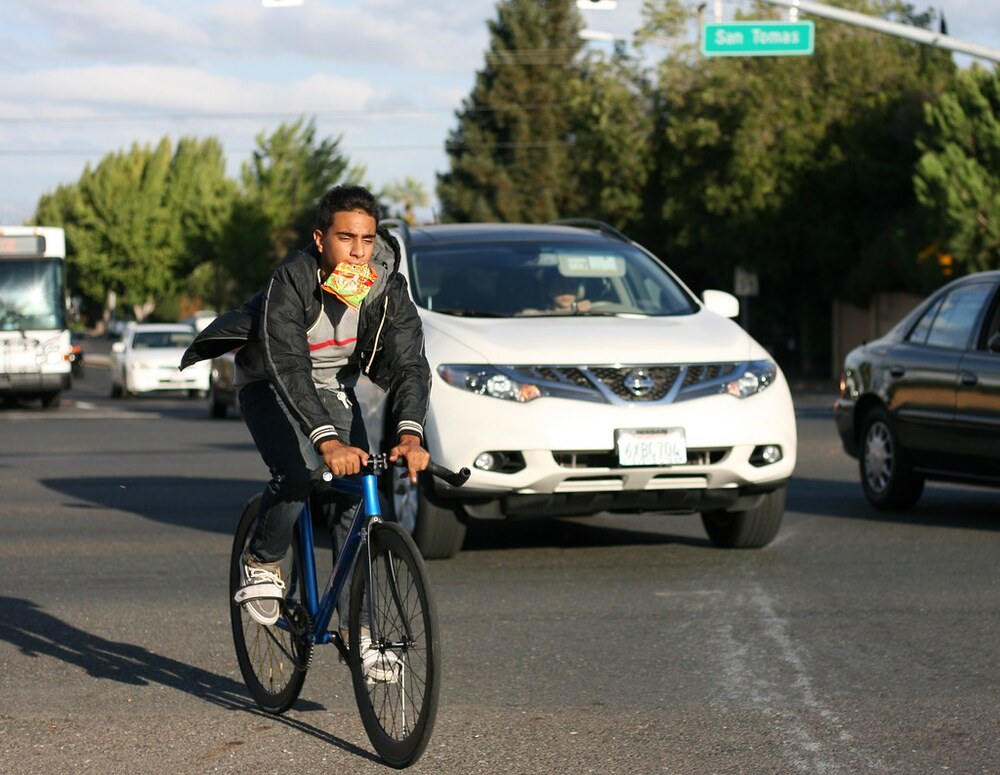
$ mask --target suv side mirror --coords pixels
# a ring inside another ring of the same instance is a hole
[[[717,290],[705,290],[702,295],[705,307],[709,310],[723,317],[730,318],[737,318],[740,312],[738,299],[730,293]]]

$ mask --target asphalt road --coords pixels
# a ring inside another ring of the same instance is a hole
[[[411,771],[422,773],[995,773],[1000,771],[1000,680],[996,659],[1000,628],[1000,492],[933,485],[913,513],[889,516],[866,506],[853,463],[840,450],[830,413],[831,394],[798,398],[800,458],[783,529],[765,551],[722,551],[708,544],[697,516],[632,515],[480,527],[457,558],[428,564],[443,627],[444,681],[437,724],[429,749]],[[243,501],[258,489],[266,473],[240,420],[209,420],[205,401],[174,397],[111,401],[103,371],[93,363],[56,412],[32,406],[0,409],[0,773],[372,773],[389,771],[373,755],[358,718],[347,672],[330,648],[318,650],[299,702],[281,718],[258,713],[241,683],[230,639],[226,587],[230,536]]]

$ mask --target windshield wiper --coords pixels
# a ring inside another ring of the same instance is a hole
[[[475,317],[494,318],[507,317],[505,315],[498,313],[475,309],[461,308],[443,308],[430,310],[442,314],[463,317]]]

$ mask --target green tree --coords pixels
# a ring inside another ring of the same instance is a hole
[[[953,256],[956,265],[969,272],[1000,268],[1000,117],[1000,71],[989,72],[979,66],[960,71],[939,98],[925,108],[925,126],[916,144],[922,154],[916,166],[914,180],[916,195],[930,220],[938,243]]]
[[[906,234],[916,207],[910,180],[915,157],[913,142],[923,102],[946,82],[954,68],[947,56],[902,40],[835,22],[816,20],[816,52],[810,57],[699,59],[683,48],[667,58],[659,68],[659,131],[652,144],[657,166],[646,200],[659,203],[659,239],[656,246],[694,287],[730,287],[736,265],[758,272],[763,295],[752,301],[756,332],[766,343],[771,331],[785,326],[798,341],[799,364],[807,371],[828,370],[830,300],[841,295],[860,300],[881,286],[905,282],[905,263],[914,261],[911,241]],[[662,16],[653,16],[647,34],[672,34],[683,14],[681,3],[670,0]],[[859,9],[887,14],[897,6],[857,3]],[[761,9],[752,15],[759,18],[775,12]]]
[[[235,295],[251,293],[260,288],[275,267],[291,249],[308,244],[313,230],[316,204],[326,190],[336,183],[361,181],[364,168],[351,166],[339,148],[340,138],[318,140],[314,121],[301,118],[290,124],[282,124],[270,135],[258,134],[257,147],[250,160],[243,165],[241,187],[226,234],[224,262],[235,283]]]
[[[484,68],[477,73],[474,88],[457,115],[458,125],[445,141],[451,170],[439,176],[437,188],[444,220],[512,221],[544,222],[568,213],[575,196],[570,155],[572,120],[569,108],[574,95],[573,83],[580,75],[578,56],[583,44],[579,36],[582,23],[573,0],[499,0],[496,20],[489,21],[490,43]]]
[[[41,197],[34,217],[34,222],[65,226],[68,245],[68,286],[72,294],[82,294],[89,308],[102,308],[112,298],[141,320],[153,313],[159,304],[175,304],[178,293],[211,298],[215,278],[210,268],[216,263],[236,186],[225,178],[225,162],[219,141],[184,138],[174,150],[166,138],[154,147],[134,145],[130,150],[108,154],[93,169],[88,164],[78,181]]]
[[[175,223],[171,236],[171,248],[176,256],[175,265],[182,291],[189,297],[206,301],[217,308],[223,304],[226,294],[227,278],[222,270],[226,232],[232,213],[237,191],[236,183],[225,175],[226,160],[221,143],[215,138],[204,139],[182,138],[178,142],[171,164],[165,203]]]
[[[653,129],[653,95],[639,65],[619,48],[610,59],[600,55],[589,56],[583,67],[582,77],[571,83],[573,155],[572,183],[573,199],[568,198],[564,214],[600,219],[624,230],[636,229],[643,218],[646,186],[650,170],[649,145]]]
[[[137,319],[145,319],[155,308],[157,299],[171,295],[176,289],[176,253],[172,247],[172,218],[165,201],[172,155],[169,141],[164,139],[156,147],[133,145],[130,151],[108,154],[93,168],[86,166],[73,195],[61,195],[62,200],[70,206],[67,230],[73,250],[72,262],[80,289],[92,299],[103,299],[111,290],[116,294],[118,303],[131,308]]]
[[[397,205],[399,211],[393,211],[393,217],[401,217],[411,225],[416,224],[416,218],[415,207],[427,206],[430,202],[430,197],[423,183],[412,177],[397,181],[391,181],[385,185],[379,193],[379,198]]]

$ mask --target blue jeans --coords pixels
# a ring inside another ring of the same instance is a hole
[[[275,562],[282,559],[290,547],[295,523],[312,491],[310,473],[322,465],[322,459],[268,382],[253,382],[243,387],[238,395],[244,420],[259,451],[271,474],[271,478],[262,495],[258,517],[249,548],[257,559],[266,562]],[[340,394],[320,389],[319,395],[341,439],[367,451],[368,441],[361,410],[353,390],[346,390]],[[353,503],[340,496],[330,493],[320,504],[336,543],[335,550],[341,546],[353,515]]]

